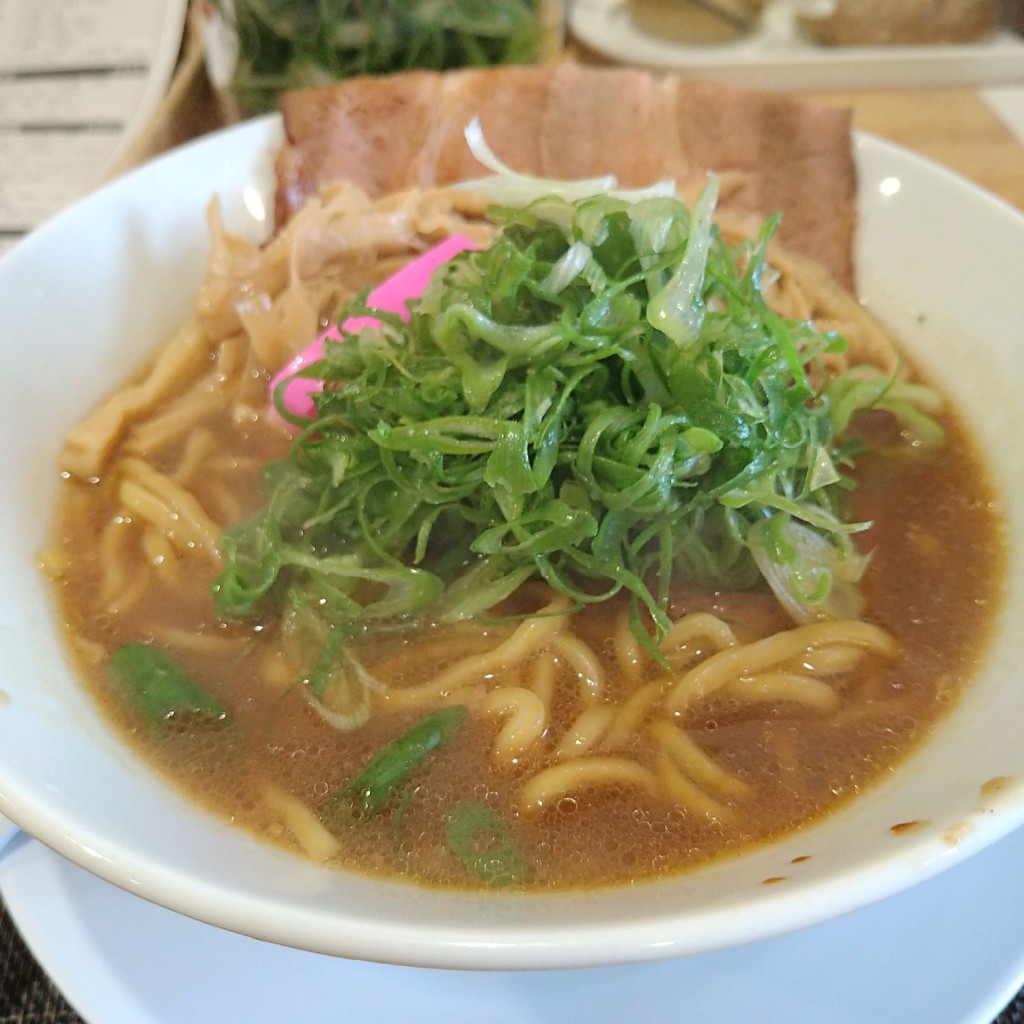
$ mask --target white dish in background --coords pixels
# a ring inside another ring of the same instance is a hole
[[[761,25],[751,35],[731,43],[715,45],[684,45],[646,33],[631,23],[627,0],[575,0],[568,23],[579,42],[610,59],[651,68],[668,69],[686,76],[718,79],[747,87],[786,90],[976,85],[1024,81],[1024,39],[1009,32],[1000,32],[989,42],[965,45],[830,47],[818,45],[802,37],[796,30],[789,3],[768,4]]]
[[[1019,831],[965,864],[906,893],[824,925],[741,948],[679,960],[576,971],[518,972],[452,972],[345,961],[262,943],[173,914],[100,881],[35,842],[26,841],[0,859],[0,893],[42,967],[90,1024],[279,1024],[286,1021],[329,1020],[337,1024],[480,1024],[553,1024],[558,1021],[586,1021],[590,1024],[663,1021],[675,1024],[735,1024],[740,1021],[795,1024],[989,1024],[1024,983],[1024,930],[1020,929],[1019,908],[1024,905],[1024,831]]]
[[[58,852],[101,877],[177,911],[258,938],[347,957],[421,966],[516,969],[588,966],[670,958],[765,938],[818,923],[896,893],[951,867],[1024,823],[1023,688],[1019,686],[1019,625],[1024,610],[1024,448],[1005,439],[1024,436],[1024,412],[1018,400],[1024,353],[1016,339],[1024,314],[1024,216],[942,169],[871,137],[856,137],[860,220],[857,252],[861,292],[967,413],[996,470],[1011,540],[1006,601],[978,680],[951,714],[901,768],[836,813],[776,843],[655,884],[538,896],[443,892],[325,869],[258,841],[201,811],[151,771],[117,738],[65,664],[47,589],[34,569],[57,484],[54,458],[66,430],[109,389],[132,372],[185,318],[208,251],[203,214],[211,192],[223,196],[228,223],[264,232],[272,159],[281,137],[280,120],[267,118],[207,137],[121,178],[31,236],[0,264],[0,337],[8,338],[0,384],[0,475],[6,489],[0,516],[0,686],[10,698],[0,705],[0,811]],[[890,827],[910,820],[922,826],[895,836]]]

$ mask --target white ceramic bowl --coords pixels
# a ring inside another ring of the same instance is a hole
[[[498,969],[580,966],[670,957],[743,943],[811,924],[867,904],[929,877],[1002,836],[1024,822],[1024,701],[1019,644],[1024,631],[1024,407],[1020,399],[1024,370],[1024,217],[956,177],[893,147],[862,136],[856,143],[860,180],[859,272],[864,297],[902,336],[959,403],[991,455],[1011,532],[1008,593],[979,678],[956,709],[907,763],[845,809],[781,842],[670,880],[598,892],[537,896],[438,892],[324,869],[247,836],[192,806],[136,760],[102,719],[69,670],[46,588],[34,560],[47,535],[56,484],[55,459],[64,431],[147,356],[185,317],[208,250],[202,211],[213,191],[223,196],[230,224],[261,232],[279,123],[268,118],[194,143],[103,189],[33,235],[0,262],[0,481],[0,691],[0,811],[71,860],[130,891],[202,920],[260,938],[331,954],[405,964]],[[898,836],[890,826],[910,819],[928,824]],[[1009,781],[983,796],[983,784],[999,776]],[[766,887],[763,878],[782,875],[786,881]],[[810,854],[797,871],[790,860]]]

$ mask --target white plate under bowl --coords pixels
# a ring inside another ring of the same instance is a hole
[[[741,1021],[797,1024],[989,1024],[1024,983],[1024,937],[1018,910],[1024,903],[1024,829],[960,866],[914,889],[833,922],[739,948],[677,960],[574,971],[512,972],[441,971],[348,961],[257,942],[166,911],[99,880],[31,840],[0,858],[0,894],[37,959],[76,1009],[92,1024],[281,1024],[286,1021],[329,1020],[334,1024],[481,1024],[553,1024],[564,1021],[610,1024],[662,1021],[674,1024],[736,1024]]]
[[[48,592],[34,568],[36,552],[44,545],[57,482],[53,464],[64,432],[118,381],[124,380],[185,317],[208,251],[202,212],[212,192],[222,195],[230,223],[264,230],[269,170],[282,133],[279,121],[270,117],[203,139],[134,172],[79,204],[16,247],[0,266],[0,334],[5,369],[0,378],[0,463],[0,580],[0,702],[0,811],[78,865],[156,903],[237,932],[319,952],[410,965],[488,969],[558,968],[669,958],[749,942],[820,922],[905,889],[978,851],[1024,822],[1024,687],[1020,686],[1019,625],[1024,619],[1024,411],[1019,400],[1024,358],[1018,336],[1024,313],[1024,217],[945,171],[874,138],[856,138],[860,178],[858,263],[863,294],[966,411],[996,470],[1011,537],[1006,601],[979,678],[952,714],[901,768],[841,811],[775,844],[660,883],[545,896],[440,892],[328,870],[259,842],[198,810],[138,762],[103,720],[65,663]],[[927,825],[895,836],[891,825],[916,819]],[[997,776],[1009,780],[997,791],[983,785]]]

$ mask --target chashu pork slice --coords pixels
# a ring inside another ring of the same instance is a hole
[[[567,62],[543,67],[516,67],[441,73],[409,72],[388,76],[355,78],[322,88],[285,93],[281,104],[287,141],[278,161],[277,222],[283,224],[309,195],[328,182],[348,178],[374,197],[411,187],[449,184],[489,173],[472,156],[462,134],[470,118],[478,116],[489,144],[503,161],[518,171],[556,178],[575,178],[614,173],[623,187],[641,187],[671,177],[685,190],[711,170],[722,176],[721,208],[762,216],[781,210],[783,217],[779,237],[789,248],[818,260],[843,284],[852,289],[856,177],[851,145],[849,112],[816,106],[789,96],[626,69],[596,69]]]

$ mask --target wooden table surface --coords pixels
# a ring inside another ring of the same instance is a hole
[[[1024,211],[1024,148],[980,96],[977,90],[962,88],[940,89],[868,90],[805,94],[811,99],[825,104],[853,109],[856,128],[890,140],[948,167]]]

